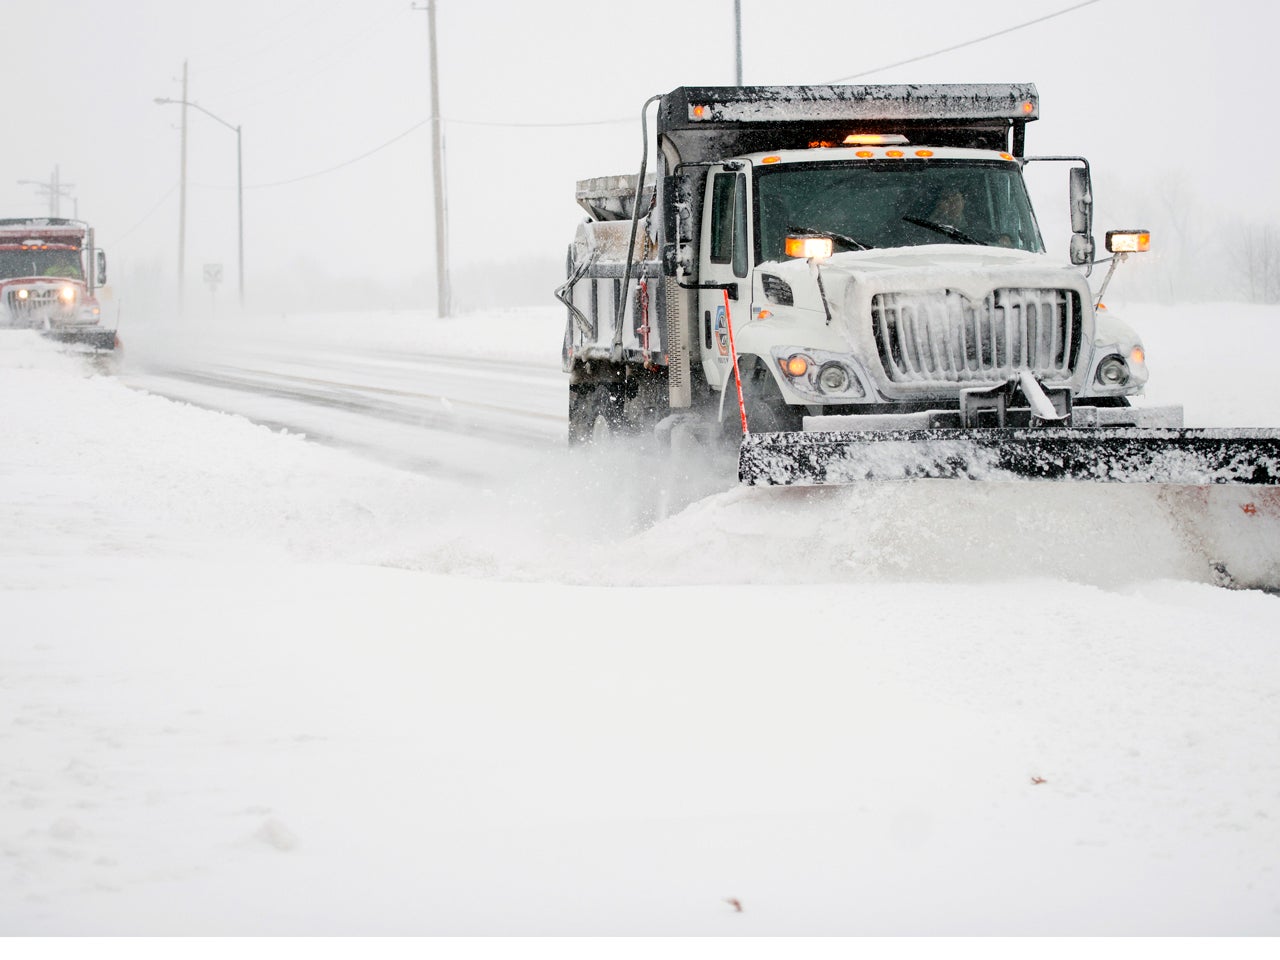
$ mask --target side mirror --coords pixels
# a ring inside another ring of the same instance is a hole
[[[106,256],[104,251],[100,249],[96,251],[96,266],[97,276],[96,285],[104,285],[107,281],[107,271]]]
[[[663,223],[664,241],[662,252],[663,269],[667,275],[674,276],[682,268],[687,275],[696,276],[698,266],[693,262],[686,245],[693,240],[692,205],[695,188],[694,178],[686,172],[663,177],[662,187],[664,219]]]
[[[695,186],[690,175],[682,173],[663,177],[664,219],[665,239],[674,242],[689,242],[692,238],[691,225],[689,221],[688,210],[693,198]]]
[[[1073,167],[1069,170],[1070,184],[1069,188],[1071,223],[1073,234],[1091,234],[1092,212],[1092,197],[1090,177],[1088,169],[1084,167]]]
[[[1069,188],[1072,235],[1069,255],[1072,265],[1091,265],[1093,261],[1095,246],[1091,231],[1092,223],[1092,196],[1090,176],[1088,167],[1072,167],[1069,171]]]
[[[1078,233],[1072,235],[1069,253],[1071,264],[1079,266],[1093,263],[1095,248],[1093,238],[1087,234]]]

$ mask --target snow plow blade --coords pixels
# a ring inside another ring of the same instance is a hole
[[[117,336],[115,330],[91,328],[83,329],[66,329],[47,331],[43,334],[50,339],[63,343],[86,346],[94,350],[103,351],[114,350],[117,346]]]
[[[1052,481],[1146,483],[1201,486],[1224,484],[1280,485],[1280,429],[1068,428],[1029,428],[917,429],[880,431],[759,433],[745,436],[739,452],[739,481],[748,485],[813,485],[934,478],[993,481]]]

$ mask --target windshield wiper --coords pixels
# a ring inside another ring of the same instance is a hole
[[[820,237],[828,237],[852,250],[869,250],[874,248],[870,245],[850,236],[834,232],[806,227],[789,226],[787,232],[794,235]]]
[[[961,243],[977,245],[988,245],[952,226],[913,216],[904,216],[902,220],[935,231]]]

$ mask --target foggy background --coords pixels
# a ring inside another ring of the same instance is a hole
[[[180,98],[183,60],[189,61],[188,98],[243,131],[246,296],[250,310],[435,308],[427,14],[406,0],[223,0],[217,2],[47,0],[39,4],[4,3],[8,121],[0,161],[0,216],[47,215],[49,196],[27,181],[48,182],[56,165],[67,190],[60,213],[90,221],[111,259],[111,292],[125,311],[166,315],[176,300],[180,106],[155,104],[156,97]],[[1148,227],[1155,253],[1122,269],[1114,289],[1127,296],[1161,301],[1207,299],[1280,300],[1280,236],[1275,232],[1280,193],[1273,171],[1276,142],[1273,50],[1280,12],[1264,0],[1076,0],[790,4],[742,0],[745,84],[992,82],[1034,82],[1041,96],[1041,118],[1028,128],[1028,154],[1084,154],[1094,166],[1097,242],[1110,227]],[[576,179],[638,170],[641,150],[639,110],[646,97],[683,85],[734,83],[733,0],[649,0],[642,4],[571,0],[437,0],[437,19],[454,312],[504,305],[550,304],[580,212],[572,197]],[[234,304],[236,285],[236,138],[234,132],[193,109],[188,114],[186,297],[193,310],[209,300],[201,265],[223,264],[218,304]],[[1065,247],[1066,174],[1059,166],[1048,185],[1035,184],[1042,228],[1056,250]],[[899,66],[891,66],[1072,8],[1076,9],[1000,36]]]

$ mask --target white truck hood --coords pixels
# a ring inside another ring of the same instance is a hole
[[[838,253],[821,266],[830,293],[834,293],[837,276],[863,280],[893,290],[959,289],[972,298],[980,299],[996,287],[1083,285],[1083,279],[1076,270],[1050,262],[1045,255],[999,247],[951,244],[932,244],[912,247]]]
[[[918,339],[919,349],[932,351],[941,344],[1005,336],[1005,323],[1023,323],[1029,306],[1033,316],[1051,299],[1074,301],[1067,311],[1076,315],[1069,336],[1082,346],[1085,360],[1094,337],[1094,319],[1088,283],[1078,270],[1051,262],[1045,255],[998,247],[950,244],[933,244],[912,247],[838,253],[818,265],[834,332],[841,326],[856,356],[882,358],[880,368],[867,370],[886,396],[903,400],[956,390],[962,381],[999,380],[1009,375],[1008,364],[998,362],[993,369],[931,374],[931,357],[910,370],[889,371],[883,329],[878,331],[872,305],[883,307],[896,303],[902,306],[902,335]],[[777,274],[795,289],[797,306],[822,309],[812,264],[805,260],[761,264],[760,272]],[[1079,387],[1087,373],[1085,362],[1068,371],[1058,366],[1049,377],[1058,385]],[[967,312],[968,320],[956,319],[960,312]],[[994,308],[996,290],[1002,303]]]

